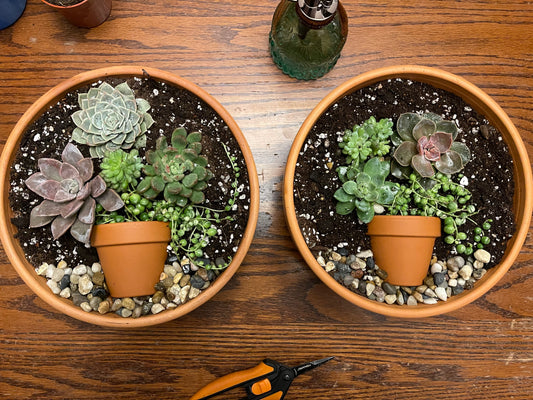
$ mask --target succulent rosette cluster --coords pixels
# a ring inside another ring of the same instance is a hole
[[[421,115],[414,113],[405,113],[400,115],[397,122],[397,132],[403,141],[395,151],[393,157],[402,166],[411,166],[421,177],[431,177],[435,175],[435,169],[447,175],[458,173],[470,159],[470,151],[464,143],[455,141],[458,134],[458,129],[454,122],[444,120],[438,115],[431,113]]]
[[[86,93],[79,93],[78,102],[81,109],[73,113],[71,117],[76,126],[72,134],[72,139],[78,143],[90,146],[91,158],[102,158],[108,152],[120,149],[140,148],[146,146],[146,133],[148,129],[154,122],[151,116],[147,112],[151,107],[146,100],[140,98],[136,99],[133,91],[125,82],[114,87],[105,82],[98,87],[93,87]]]
[[[106,211],[114,211],[120,209],[124,205],[120,197],[114,190],[107,188],[105,181],[99,175],[93,176],[94,170],[92,158],[84,158],[82,154],[74,144],[68,143],[62,153],[61,157],[62,161],[49,158],[42,158],[38,160],[39,171],[31,175],[25,182],[28,188],[44,199],[39,205],[33,208],[30,214],[30,227],[34,228],[44,226],[51,223],[52,238],[57,239],[70,230],[71,235],[77,240],[88,244],[95,219],[95,213],[96,203],[101,204]]]

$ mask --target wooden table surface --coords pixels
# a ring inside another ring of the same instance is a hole
[[[268,32],[277,1],[226,0],[172,1],[114,0],[111,18],[101,26],[90,30],[73,27],[56,12],[37,0],[28,0],[26,11],[15,25],[0,32],[0,141],[2,145],[25,110],[45,91],[74,74],[100,67],[125,64],[149,66],[173,72],[203,87],[223,104],[239,124],[253,152],[258,169],[261,196],[259,222],[248,256],[229,284],[209,302],[183,318],[159,326],[125,331],[89,325],[57,312],[33,294],[13,270],[4,252],[0,250],[0,397],[8,399],[102,399],[187,399],[209,381],[239,369],[250,368],[266,357],[292,365],[332,355],[337,359],[295,380],[286,399],[533,399],[533,240],[531,232],[516,263],[496,287],[474,303],[447,315],[417,320],[399,320],[367,312],[338,297],[314,275],[297,252],[284,223],[281,194],[284,166],[291,143],[306,115],[333,88],[349,78],[375,68],[399,64],[417,64],[438,67],[468,79],[491,95],[509,115],[524,139],[531,159],[533,150],[533,4],[528,0],[392,0],[343,1],[349,17],[349,37],[337,66],[325,78],[305,83],[283,75],[272,62],[268,50]]]

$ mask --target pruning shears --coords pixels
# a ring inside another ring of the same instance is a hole
[[[236,388],[245,388],[247,396],[242,400],[282,400],[285,396],[292,382],[296,376],[309,371],[321,365],[335,357],[326,358],[306,363],[295,367],[288,367],[280,363],[269,359],[265,359],[256,366],[250,369],[235,372],[217,379],[203,388],[190,398],[190,400],[206,400]]]

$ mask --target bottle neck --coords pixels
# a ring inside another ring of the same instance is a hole
[[[296,0],[297,4],[295,5],[297,13],[302,23],[312,29],[318,29],[330,23],[335,16],[338,6],[338,0]]]

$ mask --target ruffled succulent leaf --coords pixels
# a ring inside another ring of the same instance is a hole
[[[137,185],[136,190],[138,193],[143,194],[151,188],[151,182],[152,178],[153,177],[150,176],[146,177]]]
[[[413,169],[417,171],[422,177],[432,177],[435,173],[435,172],[432,165],[430,161],[429,161],[423,156],[417,154],[417,155],[413,156],[411,162]]]
[[[463,164],[460,155],[454,151],[450,150],[441,156],[441,159],[434,164],[437,170],[445,174],[453,174],[459,172],[463,168]]]
[[[455,140],[458,134],[458,129],[456,125],[453,121],[443,120],[442,120],[436,123],[436,130],[441,132],[445,132],[451,134],[452,136],[452,140]]]
[[[192,189],[196,191],[204,191],[207,187],[208,186],[206,182],[204,181],[200,181],[195,185],[194,185]]]
[[[196,165],[202,166],[203,167],[207,167],[208,165],[208,161],[207,157],[206,157],[202,155],[196,157],[195,161]]]
[[[455,152],[459,154],[461,158],[463,165],[464,165],[470,161],[471,157],[471,153],[467,146],[464,143],[460,142],[453,142],[450,148],[450,150]]]
[[[355,208],[355,199],[352,198],[350,201],[344,202],[338,202],[336,205],[336,210],[337,214],[342,215],[347,215],[351,213]]]
[[[56,240],[60,237],[66,233],[76,220],[76,215],[72,215],[66,218],[61,216],[57,216],[53,221],[51,225],[51,230],[53,238]]]
[[[423,136],[418,141],[417,146],[418,154],[424,157],[428,161],[436,161],[440,159],[440,155],[441,153],[438,148],[433,145],[430,138]]]
[[[188,135],[187,136],[187,143],[191,144],[196,142],[199,143],[201,142],[202,136],[200,132],[193,132]]]
[[[186,148],[187,144],[187,133],[185,128],[183,127],[179,127],[173,131],[171,139],[172,147],[176,149],[180,152]]]
[[[412,131],[412,136],[415,141],[417,141],[421,138],[425,136],[425,137],[429,137],[436,132],[436,124],[432,120],[426,119],[421,119],[414,127]]]
[[[204,202],[205,200],[205,196],[203,192],[194,190],[193,191],[190,197],[190,202],[193,204],[200,204]]]
[[[377,186],[381,186],[390,172],[390,166],[389,162],[381,160],[377,158],[372,158],[365,164],[363,168],[363,172],[367,174],[372,178],[372,182]]]
[[[452,134],[448,133],[439,131],[434,134],[429,138],[430,142],[440,153],[444,153],[449,150],[453,142]]]
[[[84,223],[78,219],[76,219],[70,229],[71,235],[77,240],[83,243],[89,244],[93,225]]]
[[[344,193],[352,196],[358,193],[358,183],[357,183],[353,181],[348,181],[343,184],[341,189],[342,189]],[[348,201],[347,199],[343,199],[335,197],[340,201]],[[367,175],[364,176],[368,177],[368,182],[370,181],[370,177]],[[361,182],[365,179],[363,178],[362,177]]]
[[[167,183],[165,190],[169,193],[175,195],[179,194],[183,188],[183,186],[181,182],[173,182],[168,184]]]
[[[160,176],[154,176],[153,178],[152,176],[151,185],[152,189],[158,192],[160,192],[164,190],[166,183],[162,177]]]
[[[422,118],[421,116],[415,113],[404,113],[399,116],[397,122],[397,132],[400,137],[405,141],[414,141],[412,134],[413,129],[418,123]]]
[[[391,204],[393,201],[399,190],[399,184],[391,182],[386,182],[378,189],[378,196],[377,203],[382,205],[387,204]]]
[[[398,164],[405,167],[410,165],[412,157],[418,154],[417,147],[417,143],[410,141],[405,141],[397,148],[392,157],[398,162]]]
[[[182,179],[182,185],[188,188],[191,188],[197,184],[198,182],[198,177],[196,174],[192,173],[187,175]]]
[[[364,200],[355,200],[355,206],[357,210],[357,215],[360,221],[364,223],[369,223],[373,218],[375,214],[374,212],[373,205],[370,203]]]
[[[346,192],[342,186],[341,188],[337,189],[335,193],[334,194],[334,198],[339,202],[344,203],[352,201],[354,199],[354,195]]]

